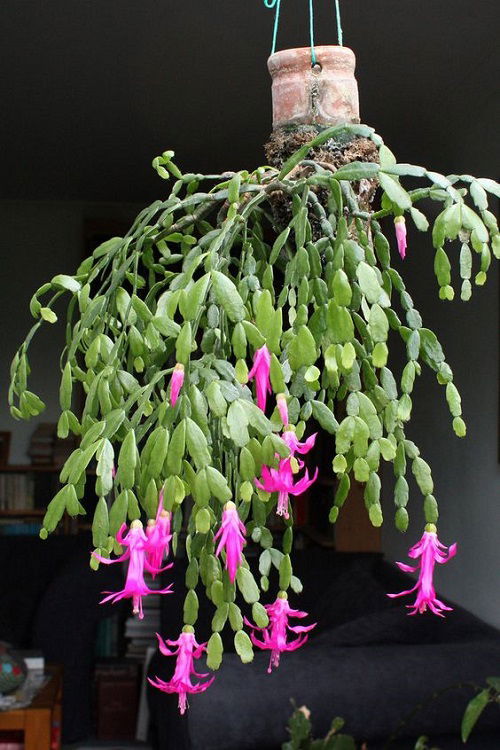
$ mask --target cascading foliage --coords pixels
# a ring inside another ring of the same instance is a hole
[[[313,417],[329,442],[338,483],[329,517],[334,524],[354,479],[365,484],[364,499],[372,525],[382,525],[380,461],[394,465],[395,526],[405,532],[408,522],[409,486],[405,475],[411,470],[421,491],[426,524],[436,524],[438,515],[431,469],[405,431],[412,414],[412,389],[423,365],[432,369],[444,390],[457,436],[465,436],[459,393],[437,337],[423,322],[399,272],[391,265],[394,225],[388,224],[389,240],[382,219],[410,217],[422,233],[431,227],[418,205],[427,198],[442,206],[433,224],[434,266],[441,299],[452,300],[451,264],[460,267],[462,300],[471,298],[473,272],[477,286],[484,284],[492,255],[500,258],[500,234],[487,200],[500,196],[500,186],[493,180],[441,175],[413,165],[399,164],[374,130],[361,124],[324,128],[312,142],[295,153],[280,170],[263,166],[252,172],[208,176],[180,173],[168,151],[152,162],[160,177],[175,180],[171,194],[142,211],[125,237],[108,240],[80,265],[74,276],[57,275],[35,293],[29,307],[37,321],[13,360],[9,401],[13,417],[27,419],[40,413],[45,405],[28,388],[28,347],[43,322],[55,324],[54,302],[67,294],[66,344],[61,357],[59,436],[78,435],[82,441],[61,470],[62,488],[48,506],[40,536],[46,538],[67,511],[72,517],[85,512],[82,502],[86,483],[94,480],[88,465],[97,460],[95,490],[99,498],[93,521],[93,543],[100,558],[121,551],[123,523],[156,518],[159,506],[172,513],[173,549],[182,528],[186,529],[187,568],[184,619],[187,627],[196,625],[200,592],[214,604],[213,634],[208,643],[208,667],[217,669],[223,657],[220,634],[227,621],[235,633],[235,649],[245,663],[254,657],[238,601],[252,605],[253,622],[265,629],[274,610],[261,606],[259,598],[274,599],[278,589],[270,571],[277,569],[281,602],[289,588],[299,594],[302,585],[292,571],[293,498],[280,549],[276,549],[266,521],[276,510],[277,494],[261,490],[263,473],[277,468],[291,453],[275,398],[285,393],[288,420],[301,440]],[[232,500],[249,537],[262,548],[259,560],[260,581],[256,581],[240,549],[235,577],[225,570],[214,540]],[[311,158],[312,147],[361,137],[371,139],[378,151],[379,162],[353,162],[336,170]],[[257,405],[248,375],[256,351],[268,350],[271,388],[267,414]],[[376,211],[359,204],[360,180],[378,184],[382,198]],[[390,346],[399,337],[405,343],[407,362],[399,379],[390,370]],[[185,368],[179,398],[169,399],[168,388],[175,365]],[[200,655],[203,649],[186,626],[184,637],[172,643]],[[289,225],[281,226],[272,207],[277,196],[289,205]],[[86,396],[81,418],[71,410],[80,383]],[[400,183],[405,178],[421,178],[423,186],[407,191]],[[294,456],[287,464],[295,475],[300,464]]]

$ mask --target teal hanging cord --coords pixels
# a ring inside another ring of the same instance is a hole
[[[278,28],[279,28],[280,12],[281,0],[264,0],[264,4],[266,8],[271,9],[275,8],[275,16],[271,51],[271,55],[276,52]],[[317,61],[314,38],[314,4],[313,0],[309,0],[309,15],[311,58],[311,62],[312,66],[316,65]],[[342,35],[342,32],[339,25],[340,40]],[[340,19],[340,9],[337,18]],[[338,9],[338,0],[336,0],[337,6]]]
[[[270,9],[276,8],[272,42],[271,55],[275,53],[276,49],[277,42],[278,26],[279,28],[280,10],[281,0],[264,0],[264,3],[267,8]]]
[[[335,0],[337,26],[338,44],[343,47],[343,32],[341,23],[340,0]]]
[[[311,64],[312,66],[316,65],[317,61],[315,50],[314,37],[314,7],[313,0],[309,0],[309,8],[310,30],[310,36],[311,58]]]

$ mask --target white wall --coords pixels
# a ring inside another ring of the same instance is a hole
[[[30,349],[30,361],[32,372],[28,387],[45,401],[47,408],[37,421],[17,422],[10,417],[7,401],[9,366],[15,351],[34,321],[29,312],[28,304],[32,293],[57,273],[73,273],[84,256],[84,219],[131,219],[141,207],[127,204],[71,202],[33,201],[0,201],[0,251],[1,255],[0,338],[3,364],[0,368],[0,430],[13,431],[9,463],[25,463],[29,461],[26,453],[31,435],[38,421],[56,421],[58,416],[58,384],[59,378],[58,357],[63,341],[64,317],[56,325],[45,324],[36,336]]]

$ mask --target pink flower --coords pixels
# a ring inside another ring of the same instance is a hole
[[[126,527],[124,523],[116,535],[118,543],[127,548],[124,554],[114,559],[105,558],[94,552],[93,556],[104,564],[112,564],[128,560],[129,562],[124,589],[118,592],[103,592],[108,595],[102,600],[101,604],[111,601],[114,603],[125,598],[131,598],[133,603],[133,613],[139,615],[139,619],[143,619],[142,597],[151,594],[165,594],[172,593],[172,585],[162,590],[150,590],[144,580],[144,569],[154,574],[161,571],[152,567],[147,559],[148,540],[144,531],[141,521],[135,519],[131,524],[130,529],[127,534],[123,536]]]
[[[262,411],[265,411],[266,407],[267,393],[271,393],[270,374],[270,364],[271,358],[270,353],[266,345],[256,350],[253,361],[253,366],[248,375],[248,380],[256,379],[256,388],[257,404]]]
[[[312,434],[305,442],[300,442],[297,437],[294,428],[285,430],[281,436],[284,441],[288,446],[290,450],[290,454],[293,456],[297,453],[304,455],[308,453],[314,446],[317,435],[317,433]]]
[[[270,660],[267,672],[271,673],[273,667],[278,667],[281,653],[287,651],[294,651],[301,647],[308,639],[307,633],[315,627],[316,623],[306,626],[291,626],[288,622],[289,618],[304,618],[308,616],[307,612],[291,609],[288,603],[286,592],[280,591],[275,603],[265,606],[269,619],[269,625],[265,628],[260,628],[254,625],[245,618],[245,623],[253,629],[261,632],[261,641],[252,632],[250,636],[253,644],[262,649],[271,650]],[[300,635],[294,640],[287,642],[287,630]]]
[[[149,519],[146,529],[146,534],[148,541],[146,552],[147,559],[152,569],[160,570],[163,562],[168,557],[169,551],[169,545],[172,538],[171,529],[171,513],[163,508],[163,489],[160,493],[159,502],[156,519]],[[153,579],[157,573],[152,572]]]
[[[310,480],[308,472],[306,469],[304,477],[295,483],[293,482],[292,457],[280,460],[278,470],[264,465],[262,468],[262,482],[255,480],[255,483],[258,488],[267,492],[278,492],[277,514],[289,519],[289,495],[299,496],[313,484],[317,477],[318,473],[318,468],[316,468],[314,475]]]
[[[223,511],[221,525],[213,540],[220,539],[216,552],[217,557],[225,548],[226,558],[226,568],[228,572],[231,583],[235,580],[238,567],[242,564],[242,550],[245,544],[245,538],[246,528],[240,519],[234,502],[227,502]]]
[[[277,406],[282,422],[285,427],[289,424],[289,420],[287,404],[286,396],[280,392],[277,397]]]
[[[185,625],[177,641],[164,640],[157,634],[160,652],[167,656],[177,656],[175,671],[171,680],[167,683],[158,677],[154,680],[147,678],[151,685],[166,693],[178,693],[179,697],[178,706],[182,715],[188,706],[187,695],[191,693],[201,693],[208,689],[216,677],[213,677],[205,683],[191,683],[191,675],[202,678],[207,677],[208,673],[197,673],[194,669],[194,659],[198,659],[206,650],[207,643],[198,644],[195,639],[193,628]],[[173,652],[167,646],[178,647]]]
[[[398,249],[400,255],[403,260],[406,256],[407,242],[407,232],[405,218],[404,216],[398,216],[394,218],[395,225],[396,237],[397,241]]]
[[[436,528],[433,524],[428,524],[420,541],[409,549],[408,556],[415,559],[420,558],[420,562],[414,567],[400,562],[396,563],[404,572],[415,572],[419,570],[418,582],[411,589],[395,594],[387,594],[392,598],[403,596],[417,591],[416,601],[411,605],[406,606],[412,610],[409,614],[414,616],[417,612],[422,613],[426,611],[427,607],[435,614],[444,617],[442,612],[452,610],[437,598],[433,582],[433,576],[435,563],[443,564],[447,562],[456,554],[457,548],[456,542],[448,548],[438,540]]]
[[[184,367],[181,363],[177,363],[174,368],[171,378],[170,385],[170,405],[175,406],[181,389],[184,382],[185,372]]]

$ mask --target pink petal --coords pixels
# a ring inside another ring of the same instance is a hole
[[[313,623],[313,624],[306,626],[297,625],[295,626],[291,626],[289,625],[287,626],[289,630],[295,633],[303,633],[311,631],[312,629],[316,627],[317,623]]]
[[[307,642],[308,638],[307,636],[302,636],[292,641],[287,644],[286,648],[282,649],[285,651],[295,651]]]
[[[166,644],[167,642],[163,640],[163,639],[157,632],[156,635],[157,636],[159,649],[161,653],[168,656],[172,656],[176,654],[178,652],[176,651],[172,651],[168,648]]]
[[[457,543],[454,543],[449,547],[448,552],[448,557],[447,559],[449,560],[454,557],[457,553]]]
[[[418,566],[411,566],[401,562],[397,561],[396,563],[400,569],[404,571],[405,572],[415,572],[418,568]]]
[[[390,598],[397,598],[403,596],[408,595],[412,593],[419,587],[418,581],[413,588],[397,593],[392,594],[388,594],[386,595]]]
[[[128,559],[130,554],[128,550],[125,553],[118,557],[113,559],[103,557],[94,551],[91,555],[101,563],[108,565],[119,562],[122,562]]]

